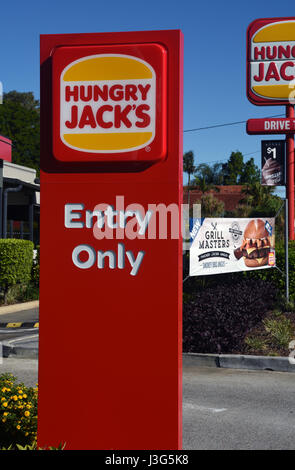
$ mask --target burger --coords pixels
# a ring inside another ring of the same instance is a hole
[[[267,159],[262,169],[262,182],[261,180],[262,185],[279,185],[282,180],[282,169],[280,164],[275,160],[271,158]]]
[[[245,265],[249,267],[260,267],[268,264],[268,256],[272,247],[270,238],[269,233],[265,227],[265,223],[260,219],[256,219],[250,221],[246,227],[244,233],[244,238],[241,246],[234,251],[234,253],[237,259],[243,257]]]

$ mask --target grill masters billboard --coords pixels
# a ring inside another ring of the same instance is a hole
[[[190,276],[217,274],[267,268],[275,266],[275,218],[270,218],[253,219],[248,218],[238,219],[216,218],[199,218],[191,220]]]

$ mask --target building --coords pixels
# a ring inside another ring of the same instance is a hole
[[[216,199],[220,200],[220,201],[224,202],[224,207],[225,211],[231,211],[235,210],[244,196],[242,192],[243,186],[239,185],[229,185],[225,186],[217,186],[219,191],[210,190],[207,194],[212,193]],[[190,189],[190,208],[197,202],[195,201],[200,201],[202,194],[201,190],[194,189]],[[184,187],[183,200],[184,204],[188,204],[188,194],[187,187]]]
[[[39,179],[36,178],[36,170],[23,166],[11,163],[12,155],[12,141],[8,138],[0,135],[0,238],[16,238],[27,239],[33,241],[35,245],[39,244],[40,199],[40,188]]]
[[[18,238],[32,240],[36,246],[39,244],[40,199],[40,186],[39,181],[36,177],[36,170],[9,162],[3,159],[2,191],[0,191],[0,195],[2,211],[2,217],[0,223],[0,238]]]

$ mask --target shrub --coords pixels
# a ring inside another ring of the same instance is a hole
[[[292,323],[290,319],[283,317],[280,319],[265,319],[264,322],[265,330],[271,335],[272,339],[277,346],[283,348],[287,349],[290,342],[294,337],[294,328]]]
[[[32,445],[36,441],[37,423],[37,388],[27,387],[22,383],[16,383],[16,378],[11,374],[1,374],[0,379],[0,445],[6,448],[11,447],[16,447],[17,444],[22,445]]]
[[[4,299],[6,303],[6,298],[9,287],[18,283],[26,283],[30,281],[33,262],[33,242],[27,240],[13,239],[0,239],[0,285],[4,292]]]
[[[231,278],[223,279],[210,287],[206,287],[194,293],[191,292],[191,296],[184,305],[183,310],[183,350],[187,352],[210,353],[228,353],[241,352],[245,346],[245,339],[253,327],[259,324],[265,316],[266,312],[271,308],[275,302],[277,293],[273,284],[259,279],[238,279],[232,284]]]

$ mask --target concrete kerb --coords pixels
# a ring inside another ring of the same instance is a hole
[[[208,367],[250,370],[259,370],[295,373],[295,365],[290,362],[288,357],[255,356],[245,355],[225,355],[211,354],[183,353],[183,365],[186,367],[194,366],[201,367]],[[2,343],[3,349],[2,353],[4,358],[11,357],[25,358],[38,359],[38,348],[30,348],[23,346],[10,345],[4,342]]]
[[[22,346],[12,346],[4,342],[2,345],[2,353],[4,358],[13,357],[28,359],[38,359],[38,357],[39,353],[38,348],[30,348]]]
[[[265,370],[283,372],[295,372],[295,364],[292,364],[289,357],[262,356],[219,354],[183,353],[183,364],[186,366],[211,367],[252,370]]]
[[[39,307],[39,300],[35,300],[37,301],[33,301],[22,303],[9,305],[0,307],[0,317],[1,315],[1,314],[5,314],[17,312]]]

